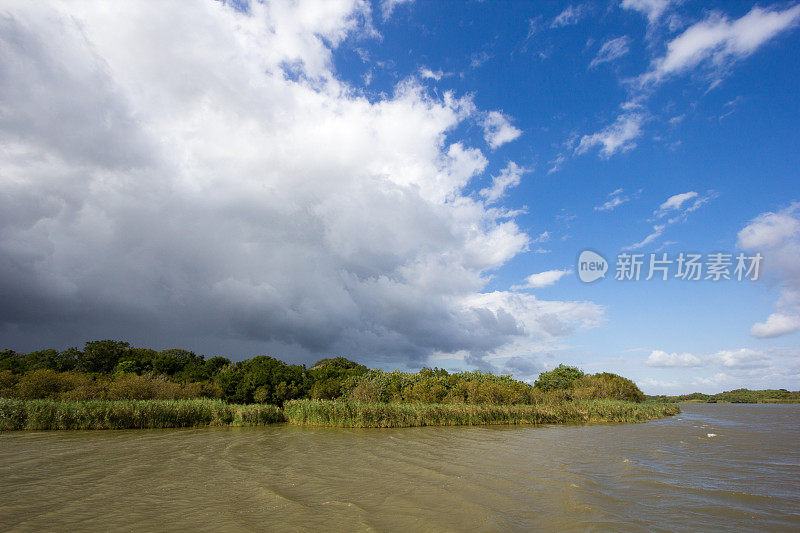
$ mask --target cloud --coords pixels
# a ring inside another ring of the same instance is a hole
[[[623,196],[623,189],[620,188],[614,191],[609,195],[609,199],[603,204],[599,206],[595,206],[594,209],[596,211],[611,211],[630,200],[630,198],[626,196]]]
[[[629,9],[639,11],[647,17],[650,24],[653,24],[659,20],[663,14],[667,11],[671,4],[675,3],[675,0],[622,0],[620,6],[625,9]]]
[[[535,243],[542,243],[547,242],[551,239],[551,235],[549,231],[544,231],[537,237],[530,242]]]
[[[447,92],[435,97],[412,79],[399,83],[390,94],[369,100],[335,77],[331,51],[348,36],[368,31],[370,12],[366,1],[253,2],[245,14],[223,3],[121,3],[110,11],[95,3],[5,2],[0,22],[0,266],[0,337],[17,349],[78,344],[90,338],[121,338],[141,345],[190,347],[237,356],[269,353],[304,362],[321,354],[340,353],[368,361],[420,362],[432,353],[517,354],[602,319],[604,309],[588,302],[549,302],[501,291],[484,293],[492,271],[527,249],[530,239],[504,211],[472,198],[468,184],[483,172],[488,162],[482,151],[453,136],[458,126],[478,113],[470,99]]]
[[[719,83],[738,61],[750,55],[770,40],[800,23],[800,4],[782,10],[753,7],[749,13],[733,21],[715,12],[691,26],[678,36],[666,43],[666,52],[651,61],[648,70],[636,77],[625,81],[629,91],[629,100],[621,105],[623,111],[612,124],[600,131],[582,136],[573,154],[582,154],[596,146],[601,146],[600,154],[603,158],[635,148],[637,138],[642,135],[642,125],[651,117],[645,106],[660,84],[669,78],[703,67],[712,87]],[[621,7],[646,13],[651,24],[658,22],[675,2],[650,0],[622,0]],[[590,65],[590,69],[627,53],[628,43],[616,39],[605,43]],[[550,161],[550,173],[558,171],[567,159],[568,153],[560,153]],[[672,31],[677,17],[671,15],[669,25]],[[670,143],[673,149],[680,141]],[[661,35],[648,31],[648,36]],[[567,8],[566,14],[575,12]]]
[[[753,253],[761,253],[763,257],[763,273],[776,281],[778,285],[779,298],[776,304],[776,312],[769,315],[766,321],[754,324],[749,332],[756,338],[772,338],[800,331],[800,262],[798,258],[800,254],[800,203],[793,203],[787,208],[777,212],[764,212],[754,219],[738,233],[738,244],[743,250]]]
[[[388,20],[394,12],[395,8],[401,5],[410,3],[415,0],[381,0],[380,4],[382,16],[383,20]]]
[[[696,23],[688,28],[680,35],[668,43],[665,55],[654,60],[648,71],[639,77],[638,84],[644,86],[657,84],[674,75],[678,75],[696,67],[705,66],[708,70],[713,82],[719,81],[733,63],[752,54],[764,44],[781,33],[796,26],[800,18],[800,5],[796,5],[783,10],[769,8],[753,7],[747,14],[738,19],[732,21],[720,14],[712,13],[704,20]]]
[[[768,316],[766,321],[761,323],[755,323],[750,330],[751,335],[758,338],[772,338],[800,331],[800,316],[795,314],[773,313]]]
[[[470,60],[470,67],[474,69],[479,68],[491,59],[492,55],[485,51],[481,51],[475,53],[471,55]]]
[[[583,18],[587,11],[587,6],[583,3],[578,5],[570,5],[568,6],[554,18],[550,25],[550,28],[557,28],[576,24]]]
[[[762,213],[752,221],[738,233],[738,241],[740,246],[747,250],[782,248],[785,244],[794,242],[800,233],[800,220],[797,215],[800,204],[794,204],[790,207],[777,213],[771,212]]]
[[[636,382],[647,394],[654,390],[659,392],[655,392],[658,394],[665,389],[672,389],[680,387],[682,383],[675,381],[658,380],[650,377],[648,377]]]
[[[481,123],[484,133],[484,138],[489,145],[493,150],[504,144],[512,141],[518,138],[522,132],[511,124],[509,117],[498,111],[490,111],[482,118]]]
[[[661,204],[659,208],[654,214],[659,217],[664,217],[669,211],[679,210],[684,203],[689,200],[698,196],[698,193],[694,191],[689,191],[689,192],[677,194],[670,197],[663,203]]]
[[[512,286],[512,289],[516,290],[527,289],[538,289],[553,285],[564,276],[569,274],[573,271],[566,269],[562,270],[551,270],[529,275],[525,280],[525,284]]]
[[[713,357],[717,358],[722,366],[729,369],[738,369],[761,368],[767,367],[771,365],[771,358],[761,351],[746,348],[742,348],[737,350],[723,350],[716,353]]]
[[[629,47],[630,39],[626,36],[616,38],[606,41],[600,48],[595,58],[590,63],[589,67],[594,68],[603,63],[615,61],[617,59],[625,55],[629,52]]]
[[[659,238],[663,233],[666,227],[667,226],[664,224],[653,226],[653,231],[649,234],[642,240],[636,243],[629,245],[623,249],[628,250],[638,249],[643,247],[649,244]]]
[[[504,195],[506,190],[519,184],[522,174],[526,172],[526,169],[520,167],[513,162],[509,162],[507,166],[501,171],[499,175],[493,177],[491,187],[480,190],[479,194],[485,199],[487,203],[494,203]]]
[[[530,379],[537,376],[546,369],[543,363],[537,359],[529,356],[515,356],[506,360],[504,365],[506,372],[522,379]]]
[[[436,81],[440,81],[444,74],[442,70],[434,71],[425,67],[419,69],[419,74],[422,79],[432,79]]]
[[[673,195],[660,205],[658,209],[654,211],[654,217],[659,219],[669,215],[672,217],[659,224],[654,224],[652,232],[641,241],[624,248],[628,250],[641,248],[661,237],[667,228],[675,223],[685,221],[690,214],[717,197],[716,191],[709,191],[701,197],[694,190],[689,192]],[[689,204],[686,203],[691,200],[695,200]]]
[[[621,114],[613,124],[600,131],[590,135],[583,135],[575,151],[579,154],[585,153],[590,149],[596,146],[600,146],[600,156],[606,159],[618,152],[624,152],[637,146],[634,140],[641,135],[641,128],[645,119],[644,114],[634,112]]]
[[[684,367],[698,367],[703,365],[702,360],[697,356],[690,353],[670,353],[660,350],[653,350],[645,362],[647,366],[667,368]]]

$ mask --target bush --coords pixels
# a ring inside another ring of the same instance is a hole
[[[545,392],[551,390],[568,389],[572,387],[574,382],[584,376],[584,373],[576,367],[568,366],[561,364],[558,367],[548,372],[541,373],[533,386]]]
[[[2,370],[0,373],[0,397],[12,397],[16,396],[16,389],[18,378],[11,370]]]
[[[17,385],[17,393],[19,397],[25,399],[56,398],[63,392],[74,388],[74,382],[69,375],[62,374],[49,369],[39,369],[25,374],[19,381]]]
[[[633,381],[618,375],[611,373],[599,373],[597,374],[584,376],[574,381],[571,393],[574,399],[613,399],[630,401],[639,403],[644,401],[645,397],[643,393]]]

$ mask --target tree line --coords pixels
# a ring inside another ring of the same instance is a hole
[[[311,366],[288,364],[273,357],[261,355],[237,363],[219,355],[209,358],[184,349],[156,350],[132,347],[126,342],[111,340],[88,341],[82,349],[75,347],[60,351],[51,349],[22,353],[6,350],[0,351],[0,397],[47,398],[67,400],[110,399],[114,400],[137,399],[219,398],[231,403],[243,404],[262,403],[280,405],[295,399],[342,399],[365,402],[496,404],[531,404],[555,397],[559,400],[609,398],[641,402],[645,397],[632,381],[611,373],[588,375],[577,368],[563,365],[541,374],[533,385],[512,378],[481,371],[452,373],[440,368],[424,368],[415,373],[372,369],[343,357],[325,358]]]

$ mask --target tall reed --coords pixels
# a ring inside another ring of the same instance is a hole
[[[200,399],[178,400],[98,400],[74,401],[0,399],[0,431],[15,430],[128,429],[197,427],[214,426],[255,426],[285,421],[282,410],[277,406],[261,404],[242,405],[230,404],[220,400]]]
[[[677,414],[681,409],[674,404],[658,403],[637,403],[615,400],[588,400],[553,402],[527,405],[453,404],[393,403],[371,403],[343,401],[294,400],[284,405],[285,416],[290,423],[297,425],[351,427],[404,427],[446,425],[529,424],[579,423],[604,422],[640,422]]]

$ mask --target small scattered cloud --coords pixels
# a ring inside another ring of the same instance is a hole
[[[413,2],[415,0],[381,0],[381,5],[380,3],[382,18],[387,21],[392,15],[396,7],[397,7],[403,4],[408,4]]]
[[[580,4],[578,5],[569,5],[553,19],[550,25],[550,28],[558,28],[576,24],[584,17],[587,12],[587,4]]]
[[[662,235],[666,227],[665,223],[660,225],[655,225],[652,232],[646,236],[643,240],[628,246],[623,249],[629,250],[638,249],[643,247],[649,244],[654,241]]]
[[[492,177],[492,186],[482,189],[479,193],[485,200],[487,204],[495,202],[503,196],[506,190],[519,184],[522,175],[526,172],[525,168],[519,166],[513,162],[509,162],[507,166],[496,176]]]
[[[645,120],[644,114],[636,112],[628,112],[620,115],[613,124],[600,131],[590,135],[584,135],[574,152],[581,154],[596,146],[600,146],[600,156],[606,159],[618,152],[624,152],[636,146],[635,140],[642,134],[642,126]]]
[[[601,205],[593,207],[595,211],[611,211],[630,200],[629,196],[624,196],[623,194],[624,190],[621,188],[614,191],[609,195],[609,199]]]
[[[518,138],[523,132],[511,124],[509,117],[498,111],[492,111],[485,114],[481,122],[484,133],[484,138],[491,148],[495,149],[504,144],[512,141]]]
[[[542,243],[547,242],[551,239],[551,235],[549,231],[544,231],[537,237],[530,242],[535,243]]]
[[[650,24],[656,23],[667,11],[670,5],[676,3],[675,0],[622,0],[620,4],[621,8],[638,11],[646,16]]]
[[[485,51],[473,53],[470,57],[470,67],[475,69],[480,67],[491,59],[492,55]]]
[[[703,366],[703,361],[697,356],[688,352],[680,353],[670,353],[660,350],[653,350],[645,362],[646,366],[666,368],[675,368],[698,367]]]
[[[740,18],[732,21],[725,16],[715,12],[708,15],[706,19],[694,24],[668,43],[666,54],[654,60],[648,71],[640,76],[637,81],[640,87],[656,85],[668,78],[702,66],[707,67],[712,85],[718,83],[735,62],[750,55],[767,42],[783,32],[795,27],[800,19],[800,5],[795,5],[784,10],[756,7]]]
[[[685,114],[681,114],[673,117],[668,120],[669,123],[674,126],[681,123],[685,118],[686,116]]]
[[[443,71],[441,70],[434,71],[430,69],[422,66],[419,70],[419,76],[423,79],[432,79],[436,81],[440,81],[444,75]]]
[[[522,285],[518,285],[512,286],[512,290],[537,289],[553,285],[563,277],[571,273],[573,271],[566,269],[562,270],[551,270],[538,273],[532,274],[527,277]]]
[[[670,197],[663,203],[661,204],[659,208],[654,214],[659,217],[662,217],[671,211],[678,210],[687,201],[698,196],[698,193],[694,191],[689,191],[689,192],[677,194]]]
[[[625,247],[626,250],[639,249],[649,244],[662,236],[666,229],[673,224],[686,220],[689,214],[697,210],[701,207],[706,204],[718,195],[715,191],[709,191],[701,197],[696,191],[689,191],[689,192],[677,194],[670,197],[664,202],[654,212],[655,219],[662,219],[668,215],[671,217],[658,223],[654,224],[652,232],[641,241]]]
[[[563,153],[559,154],[553,159],[549,162],[550,168],[548,171],[548,175],[559,171],[563,165],[564,162],[566,162],[567,158]]]
[[[626,36],[616,38],[606,41],[600,48],[596,56],[590,63],[589,68],[594,68],[601,64],[614,61],[627,54],[629,50],[630,39]]]

